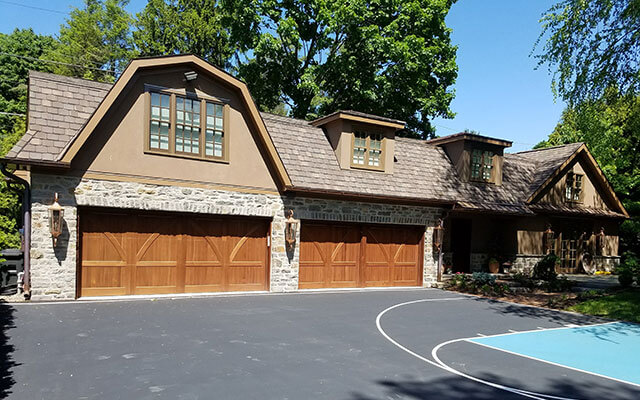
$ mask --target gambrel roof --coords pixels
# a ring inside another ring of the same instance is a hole
[[[504,155],[502,185],[490,185],[474,182],[463,182],[442,147],[426,141],[396,137],[394,173],[390,174],[354,169],[341,169],[324,131],[312,122],[265,113],[258,113],[245,84],[194,56],[177,56],[134,60],[114,85],[31,71],[29,81],[28,131],[5,157],[5,161],[20,164],[68,166],[86,138],[109,107],[118,100],[118,95],[138,69],[181,63],[188,63],[227,82],[241,93],[256,125],[258,131],[263,131],[263,145],[273,150],[271,157],[284,191],[369,198],[392,199],[414,203],[449,204],[468,211],[488,211],[502,214],[533,215],[540,213],[562,213],[622,217],[627,214],[584,145],[580,143]],[[592,168],[613,207],[614,211],[573,208],[567,211],[560,206],[536,204],[537,198],[578,155],[591,164]],[[372,118],[376,116],[350,111],[341,112],[355,117]],[[402,124],[398,120],[383,118],[389,123]]]

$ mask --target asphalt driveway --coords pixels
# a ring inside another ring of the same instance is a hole
[[[0,305],[3,329],[0,398],[19,399],[299,399],[522,399],[524,394],[497,387],[504,386],[534,393],[531,397],[546,395],[580,398],[640,399],[640,388],[607,379],[498,352],[466,342],[457,342],[441,348],[438,354],[441,362],[463,374],[433,365],[432,349],[451,339],[524,330],[600,323],[592,318],[490,301],[432,289],[276,295],[263,295],[90,303]],[[384,335],[376,325],[376,318],[390,306],[416,301],[386,311],[378,320]],[[390,339],[416,354],[411,354],[392,343]]]

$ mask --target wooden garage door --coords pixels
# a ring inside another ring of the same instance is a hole
[[[80,219],[81,237],[80,296],[126,295],[137,294],[160,294],[196,292],[264,290],[268,289],[268,258],[269,250],[267,244],[268,221],[257,219],[234,219],[164,214],[141,215],[99,211],[81,211]]]
[[[423,229],[412,227],[400,227],[303,223],[301,231],[299,289],[354,287],[421,286],[422,281]]]

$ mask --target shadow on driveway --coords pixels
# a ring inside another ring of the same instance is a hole
[[[0,398],[6,398],[11,392],[12,387],[16,383],[13,377],[12,368],[18,365],[13,359],[14,346],[9,343],[9,338],[7,330],[15,328],[14,321],[14,315],[15,309],[6,302],[0,302]]]
[[[385,380],[376,382],[377,385],[381,385],[388,394],[388,398],[426,399],[449,400],[464,400],[521,399],[526,398],[521,395],[494,388],[487,385],[474,382],[465,378],[457,377],[448,377],[429,381],[399,380]],[[632,388],[619,387],[615,393],[611,393],[611,386],[603,386],[589,382],[588,386],[582,382],[570,381],[560,378],[549,379],[549,387],[553,387],[554,391],[552,395],[566,397],[574,399],[637,399],[638,391]],[[476,376],[483,380],[509,387],[520,388],[527,387],[524,383],[516,380],[506,379],[494,374],[486,373]],[[350,400],[371,400],[375,399],[354,391]]]

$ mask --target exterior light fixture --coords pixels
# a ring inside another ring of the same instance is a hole
[[[64,210],[58,202],[58,193],[55,193],[54,199],[54,203],[48,207],[49,217],[50,232],[53,239],[53,244],[55,248],[58,238],[62,233]]]
[[[601,227],[600,232],[595,235],[595,245],[596,255],[600,256],[604,254],[604,250],[605,234],[604,229],[605,228]]]
[[[298,223],[293,217],[293,210],[288,210],[287,215],[285,230],[285,238],[287,251],[293,250],[295,244],[296,238],[296,234],[298,227]]]
[[[184,74],[186,81],[192,81],[196,80],[198,76],[197,72],[193,71],[187,71],[189,72],[185,72]]]
[[[555,238],[555,234],[553,230],[551,229],[551,225],[548,225],[547,230],[543,232],[543,253],[545,254],[549,254],[554,253],[555,248],[554,244]]]
[[[438,224],[433,230],[432,240],[433,242],[433,246],[436,250],[437,252],[441,252],[443,240],[444,232],[443,223],[442,219],[439,219]]]

